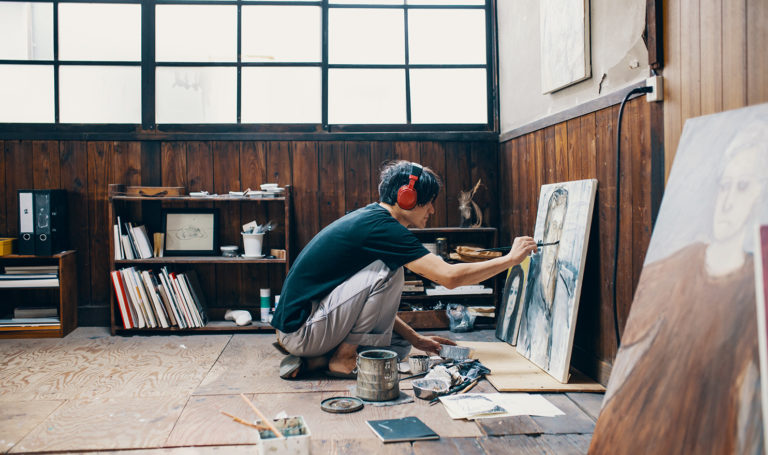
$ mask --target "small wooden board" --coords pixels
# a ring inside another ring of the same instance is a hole
[[[569,382],[564,384],[558,381],[517,352],[513,346],[503,342],[476,342],[460,341],[459,345],[470,347],[473,351],[472,357],[480,360],[492,373],[486,377],[499,392],[605,392],[604,386],[572,369]]]

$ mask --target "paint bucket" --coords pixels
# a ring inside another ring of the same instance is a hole
[[[372,401],[386,401],[393,400],[399,397],[400,393],[398,384],[397,353],[387,350],[368,350],[359,354],[357,360],[357,380],[356,395],[363,400]]]

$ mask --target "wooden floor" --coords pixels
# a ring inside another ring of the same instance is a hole
[[[423,400],[396,406],[366,406],[362,411],[350,414],[329,414],[319,409],[322,398],[349,394],[355,380],[330,379],[320,375],[303,380],[287,381],[279,379],[277,371],[281,355],[271,346],[275,334],[110,337],[106,328],[83,327],[63,339],[0,340],[0,453],[64,452],[69,453],[173,454],[254,454],[254,431],[220,414],[220,410],[249,419],[256,418],[238,394],[246,394],[268,417],[281,413],[303,416],[312,434],[312,454],[542,454],[586,453],[603,394],[581,393],[543,394],[567,415],[551,418],[525,416],[482,420],[477,423],[450,419],[441,405],[430,406]],[[383,445],[365,424],[366,420],[398,417],[416,415],[439,434],[441,440]],[[465,334],[449,334],[456,339],[493,341],[492,331],[478,331]],[[472,391],[496,391],[485,380]],[[400,388],[411,395],[409,381],[403,381]]]

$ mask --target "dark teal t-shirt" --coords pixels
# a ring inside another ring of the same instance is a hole
[[[397,221],[385,208],[376,203],[372,203],[337,220],[319,232],[302,251],[288,273],[280,295],[280,300],[272,321],[272,326],[285,333],[292,333],[299,329],[310,315],[312,301],[322,299],[340,284],[376,260],[382,260],[392,271],[429,253],[414,234]]]

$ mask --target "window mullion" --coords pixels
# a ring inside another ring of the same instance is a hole
[[[404,44],[405,48],[404,52],[405,60],[405,75],[406,117],[406,124],[411,124],[411,107],[410,84],[409,58],[408,23],[408,7],[404,5]]]
[[[141,62],[142,124],[142,128],[146,130],[152,130],[156,129],[155,114],[155,75],[156,71],[155,62],[155,0],[142,0],[141,27],[142,45],[141,58]]]
[[[322,65],[321,78],[322,96],[321,100],[322,116],[322,128],[329,131],[328,109],[329,111],[328,94],[328,74],[329,54],[328,50],[329,42],[328,35],[329,11],[328,0],[322,0],[322,24],[321,28],[322,38]]]
[[[241,119],[242,105],[242,36],[241,38],[242,30],[242,3],[238,1],[237,8],[237,77],[236,88],[237,92],[236,107],[236,121],[239,125],[242,121]]]
[[[59,90],[59,67],[58,44],[58,0],[53,0],[53,65],[54,97],[54,124],[59,124],[60,119]]]

